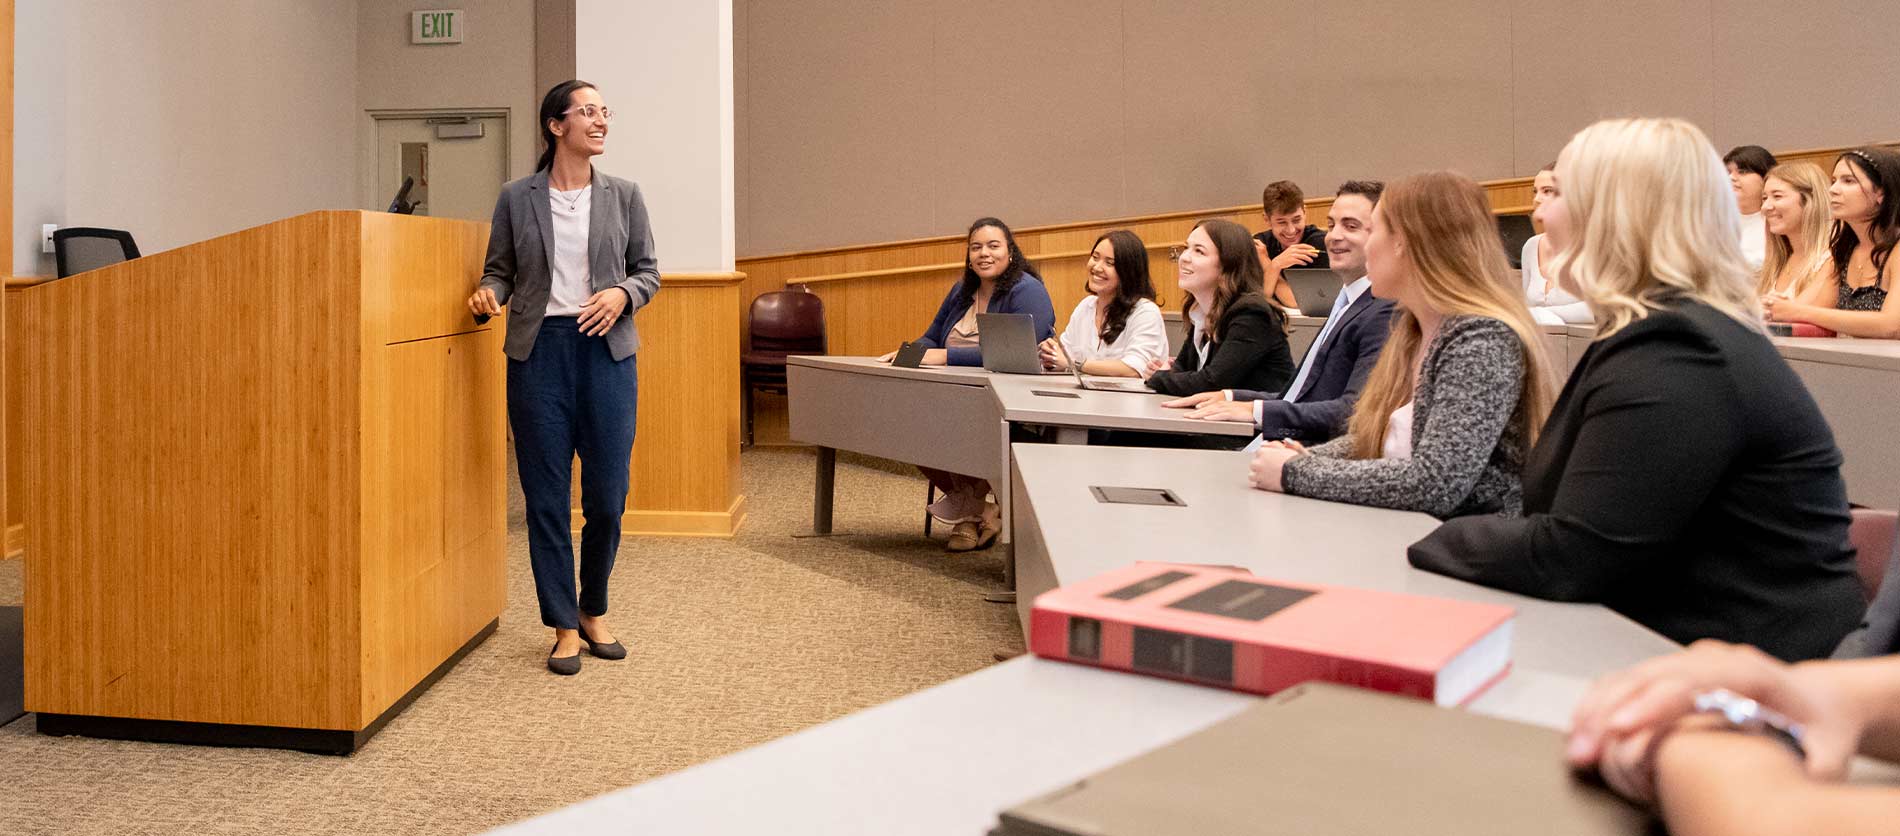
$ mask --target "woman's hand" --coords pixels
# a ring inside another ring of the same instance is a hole
[[[1144,380],[1150,377],[1157,372],[1170,370],[1172,363],[1172,358],[1161,358],[1156,360],[1150,361],[1145,372],[1142,376]]]
[[[899,351],[893,350],[877,357],[875,361],[884,364],[892,364]]]
[[[934,366],[942,366],[947,365],[948,361],[947,349],[927,349],[924,353],[919,365]]]
[[[627,292],[619,287],[613,287],[595,293],[583,304],[578,322],[579,330],[586,336],[600,336],[606,334],[617,321],[631,300]]]
[[[1249,468],[1249,482],[1256,489],[1278,492],[1283,492],[1283,470],[1286,463],[1304,452],[1304,448],[1293,442],[1274,441],[1266,443],[1256,451]]]
[[[1038,346],[1039,358],[1044,370],[1067,370],[1071,366],[1057,338],[1051,337],[1041,342]]]
[[[1809,321],[1814,307],[1800,302],[1776,296],[1769,296],[1762,299],[1763,308],[1767,319],[1771,321],[1784,322]]]
[[[1868,723],[1836,676],[1840,663],[1807,663],[1791,666],[1752,647],[1702,639],[1680,653],[1653,659],[1598,680],[1575,710],[1565,756],[1574,767],[1602,766],[1607,758],[1618,758],[1611,766],[1620,772],[1616,779],[1638,797],[1653,783],[1653,758],[1647,757],[1657,738],[1693,712],[1695,696],[1720,687],[1754,700],[1804,726],[1803,746],[1807,754],[1806,771],[1817,778],[1836,778],[1843,775]],[[1633,757],[1636,748],[1643,749],[1644,758]]]
[[[1224,402],[1228,400],[1226,392],[1222,390],[1215,390],[1173,399],[1163,402],[1162,406],[1168,408],[1194,408],[1209,404]]]
[[[478,289],[468,298],[467,305],[472,314],[479,316],[491,316],[500,315],[503,311],[492,288],[483,287]]]

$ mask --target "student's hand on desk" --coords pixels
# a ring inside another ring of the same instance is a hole
[[[1793,300],[1773,296],[1763,297],[1762,302],[1766,318],[1771,321],[1785,322],[1808,321],[1815,307]]]
[[[1144,380],[1151,376],[1157,372],[1171,370],[1172,358],[1161,358],[1150,362],[1145,373],[1142,375]]]
[[[1840,663],[1810,663],[1791,666],[1752,647],[1702,639],[1680,653],[1653,659],[1596,681],[1574,712],[1565,758],[1574,766],[1607,768],[1606,780],[1616,780],[1620,791],[1640,799],[1652,794],[1653,748],[1659,736],[1693,713],[1695,696],[1720,687],[1754,700],[1804,726],[1807,773],[1820,779],[1843,776],[1867,724],[1838,680]]]
[[[467,300],[468,307],[472,314],[479,316],[493,316],[502,314],[502,309],[493,290],[489,288],[479,288]]]
[[[891,364],[898,353],[898,351],[893,350],[877,357],[876,362],[887,364]]]
[[[1302,454],[1305,450],[1292,442],[1276,442],[1266,443],[1256,451],[1249,468],[1249,479],[1251,486],[1257,489],[1279,492],[1284,492],[1282,477],[1286,462]]]
[[[586,336],[600,336],[606,334],[616,322],[631,300],[626,291],[618,287],[612,287],[592,294],[582,306],[578,324],[580,331]]]
[[[1068,362],[1056,338],[1052,337],[1041,342],[1038,347],[1039,358],[1044,370],[1065,370],[1069,368]]]
[[[1253,423],[1253,402],[1234,402],[1219,400],[1204,403],[1190,411],[1185,417],[1192,419]]]
[[[947,349],[926,349],[920,362],[921,365],[932,366],[942,366],[947,365]]]
[[[1216,390],[1215,391],[1203,392],[1166,401],[1162,403],[1162,407],[1173,408],[1192,408],[1214,403],[1224,402],[1228,399],[1224,390]]]

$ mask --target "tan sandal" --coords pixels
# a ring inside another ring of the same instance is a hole
[[[979,529],[977,523],[973,521],[958,522],[952,529],[945,547],[947,552],[967,552],[979,548]]]

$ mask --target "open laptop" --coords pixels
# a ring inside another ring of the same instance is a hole
[[[1029,314],[979,313],[977,317],[980,350],[983,368],[993,372],[1015,374],[1063,374],[1061,370],[1045,370],[1040,360],[1033,319]]]
[[[1145,381],[1112,378],[1099,380],[1092,380],[1084,376],[1079,365],[1072,360],[1058,341],[1057,351],[1063,364],[1076,379],[1079,387],[1086,390],[1153,394],[1153,390],[1148,387]]]
[[[1302,315],[1323,318],[1329,316],[1336,297],[1342,292],[1345,283],[1337,271],[1329,269],[1294,268],[1283,271],[1282,278],[1292,290]]]

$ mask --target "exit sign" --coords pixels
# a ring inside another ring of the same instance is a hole
[[[466,18],[463,10],[430,10],[412,12],[412,44],[451,44],[463,42]]]

